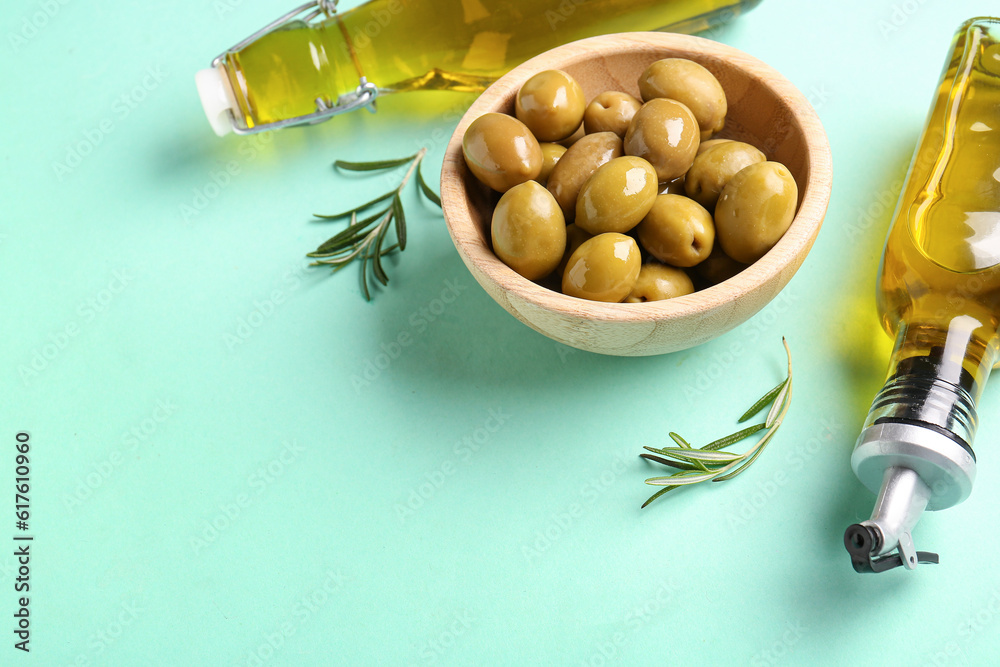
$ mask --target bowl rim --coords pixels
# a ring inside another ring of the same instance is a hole
[[[524,62],[494,82],[466,111],[448,143],[443,162],[440,187],[443,213],[449,233],[463,261],[478,279],[477,270],[504,291],[541,308],[573,318],[579,318],[584,312],[588,319],[607,321],[646,322],[700,315],[730,303],[738,297],[764,289],[791,265],[793,273],[807,254],[819,232],[829,202],[832,184],[832,160],[828,140],[817,114],[805,96],[786,78],[766,63],[736,48],[702,37],[661,32],[631,32],[604,35],[583,39],[554,48]],[[798,210],[789,228],[775,246],[761,258],[730,279],[682,297],[641,303],[610,303],[586,300],[556,292],[520,276],[496,256],[474,223],[464,185],[465,165],[461,141],[470,122],[492,109],[497,99],[516,93],[521,83],[539,71],[572,65],[594,57],[595,53],[611,45],[619,49],[634,45],[635,49],[662,48],[674,53],[663,57],[717,58],[736,62],[755,82],[772,90],[789,107],[791,124],[798,126],[806,143],[806,177]]]

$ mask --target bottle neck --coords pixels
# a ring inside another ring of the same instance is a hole
[[[341,36],[335,25],[315,25],[294,21],[261,37],[239,51],[227,54],[222,63],[246,126],[250,128],[316,112],[319,100],[328,105],[334,104],[340,95],[356,88],[359,78],[354,74]]]
[[[971,450],[978,422],[976,406],[997,356],[996,332],[988,330],[976,319],[966,314],[951,319],[946,328],[910,323],[900,327],[890,363],[888,380],[874,400],[865,425],[896,423],[920,425],[940,432]]]

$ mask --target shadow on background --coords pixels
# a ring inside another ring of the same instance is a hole
[[[846,296],[838,300],[832,321],[844,324],[841,335],[836,338],[835,352],[842,365],[847,384],[844,399],[849,405],[849,417],[856,418],[858,425],[862,422],[876,393],[884,382],[888,360],[893,342],[881,325],[876,305],[876,294],[878,270],[887,233],[909,163],[909,151],[903,152],[902,146],[894,168],[887,170],[884,177],[873,184],[870,199],[856,203],[850,210],[848,219],[842,229],[857,260],[854,264],[859,270],[843,272],[842,293]]]
[[[611,372],[624,378],[649,373],[662,373],[663,365],[676,363],[675,355],[639,358],[609,357],[579,350],[558,343],[524,325],[501,307],[475,281],[450,243],[435,243],[434,251],[418,257],[404,257],[408,267],[407,283],[420,285],[412,291],[407,306],[396,304],[379,319],[376,335],[383,344],[405,342],[407,335],[414,341],[407,346],[420,352],[401,354],[392,369],[394,374],[418,376],[433,372],[442,389],[457,399],[476,391],[497,389],[542,399],[549,396],[580,392],[588,378]],[[614,391],[613,382],[605,388]]]

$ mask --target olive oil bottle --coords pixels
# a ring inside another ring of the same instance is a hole
[[[857,571],[879,571],[899,565],[912,569],[919,562],[937,562],[936,554],[915,551],[910,533],[923,511],[947,508],[964,500],[971,493],[976,463],[972,446],[978,421],[976,406],[1000,350],[1000,52],[1000,19],[978,18],[965,22],[957,31],[926,124],[918,144],[889,231],[878,278],[877,304],[884,328],[896,341],[885,386],[876,396],[851,459],[859,479],[879,496],[871,519],[848,528],[844,541]]]
[[[196,78],[206,113],[218,135],[232,130],[241,133],[321,121],[340,112],[369,105],[380,94],[424,90],[479,91],[515,65],[552,47],[581,38],[615,32],[664,28],[695,33],[756,6],[761,0],[433,0],[372,0],[347,11],[336,11],[336,0],[315,0],[286,15],[216,58],[211,69],[200,71]]]

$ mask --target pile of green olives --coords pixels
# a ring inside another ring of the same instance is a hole
[[[473,121],[464,135],[463,152],[469,169],[478,180],[501,194],[490,223],[493,249],[499,258],[520,275],[571,296],[606,302],[645,302],[682,296],[730,278],[768,252],[789,228],[798,204],[797,186],[789,170],[749,143],[714,136],[724,128],[728,106],[723,87],[708,69],[688,59],[670,58],[651,63],[638,79],[641,101],[622,91],[604,91],[588,103],[580,86],[569,74],[558,70],[541,71],[525,82],[516,97],[514,116],[489,112]]]

